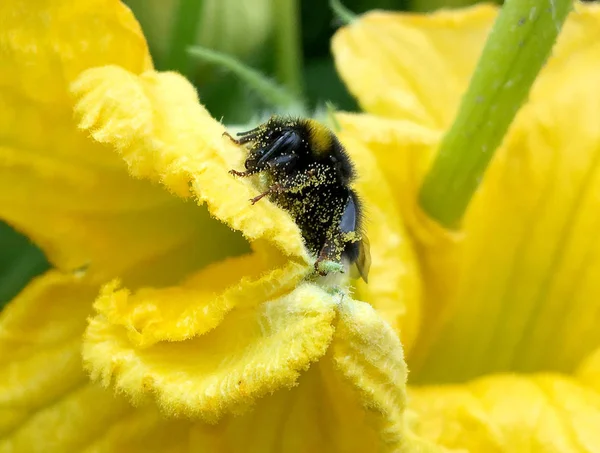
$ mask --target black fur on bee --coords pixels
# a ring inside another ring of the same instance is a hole
[[[356,176],[354,166],[350,158],[334,133],[326,127],[312,119],[286,118],[275,116],[252,130],[239,133],[236,139],[225,133],[235,144],[247,146],[248,152],[245,162],[245,171],[230,170],[231,175],[245,177],[260,173],[267,175],[268,189],[251,200],[252,204],[267,196],[270,200],[289,213],[299,227],[308,250],[316,257],[315,270],[324,276],[326,272],[319,267],[322,261],[343,262],[356,265],[361,276],[366,282],[370,265],[370,258],[367,238],[362,230],[363,217],[361,201],[351,186]]]

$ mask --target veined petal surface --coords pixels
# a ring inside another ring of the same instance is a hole
[[[430,386],[410,390],[410,407],[419,415],[419,421],[416,425],[416,433],[447,448],[471,452],[516,452],[573,453],[598,451],[600,447],[600,436],[598,429],[600,422],[600,394],[572,379],[558,374],[540,374],[536,375],[493,375],[460,385]]]
[[[363,91],[353,90],[368,110],[378,115],[341,118],[343,126],[370,146],[395,193],[421,261],[425,292],[422,329],[411,353],[411,378],[420,383],[459,382],[491,371],[574,371],[580,361],[600,344],[600,332],[595,327],[598,310],[598,246],[595,232],[600,224],[597,207],[600,191],[598,174],[600,127],[593,119],[600,114],[600,100],[595,82],[600,78],[600,7],[578,4],[568,19],[551,58],[534,86],[528,103],[522,108],[486,174],[458,232],[451,234],[432,224],[417,207],[419,186],[440,141],[439,126],[423,116],[382,109],[365,104],[382,85],[372,79],[360,81],[362,70],[395,78],[397,84],[404,84],[408,74],[423,74],[418,83],[428,83],[427,89],[412,89],[434,105],[440,91],[450,87],[460,99],[459,85],[450,83],[436,88],[425,74],[433,54],[457,75],[464,67],[461,39],[472,36],[471,29],[484,30],[494,15],[483,5],[458,13],[440,13],[414,20],[397,15],[380,13],[374,18],[367,15],[339,34],[333,44],[338,65],[349,86],[363,84]],[[381,34],[395,50],[410,46],[415,33],[433,43],[439,43],[440,21],[453,26],[454,34],[445,33],[446,42],[406,68],[385,63],[378,50],[359,51],[354,41],[365,33],[378,34],[370,22],[381,21]],[[478,50],[467,46],[467,53],[475,62]]]

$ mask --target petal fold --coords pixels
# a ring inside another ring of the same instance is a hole
[[[173,193],[184,198],[195,197],[200,204],[206,204],[211,214],[235,230],[241,231],[249,241],[263,240],[275,245],[284,253],[306,261],[307,257],[299,231],[289,215],[266,200],[253,206],[247,201],[258,193],[249,181],[241,181],[228,174],[229,169],[241,168],[244,156],[242,149],[223,136],[224,128],[199,104],[195,89],[180,74],[147,72],[139,76],[114,66],[87,70],[71,87],[77,100],[76,111],[81,129],[88,131],[95,140],[115,148],[124,158],[132,175],[161,183]]]
[[[404,426],[403,413],[406,407],[406,382],[408,371],[405,363],[401,344],[396,334],[382,319],[372,307],[366,303],[349,300],[340,305],[340,317],[331,351],[333,366],[345,382],[358,394],[358,398],[367,412],[366,421],[372,425],[379,436],[385,451],[397,451],[404,441],[403,430]]]
[[[125,327],[129,341],[139,347],[146,347],[161,341],[179,341],[203,334],[217,327],[228,313],[236,307],[248,308],[292,290],[306,274],[306,268],[290,260],[285,267],[269,269],[272,264],[255,254],[225,260],[210,266],[191,276],[178,286],[163,288],[143,288],[132,294],[127,288],[117,289],[115,283],[106,286],[94,305],[98,315],[106,319],[109,324]]]
[[[297,386],[291,389],[282,389],[262,398],[250,413],[224,419],[212,432],[196,425],[191,436],[194,446],[215,451],[221,450],[233,453],[284,452],[290,453],[313,452],[334,452],[357,453],[374,451],[439,452],[444,450],[425,440],[417,437],[405,424],[404,415],[406,405],[405,390],[406,372],[401,345],[395,332],[370,305],[349,299],[346,295],[335,294],[337,321],[333,341],[326,355],[299,377]]]
[[[427,440],[421,438],[412,431],[411,423],[407,416],[406,380],[408,372],[402,346],[396,333],[369,304],[344,297],[338,305],[339,318],[331,347],[325,360],[320,362],[321,374],[328,397],[329,407],[323,411],[335,421],[332,439],[338,451],[427,452],[439,452],[443,450]]]
[[[243,412],[263,396],[280,388],[295,386],[300,372],[325,354],[333,334],[335,315],[335,299],[314,285],[304,284],[286,296],[263,303],[259,306],[232,311],[215,330],[186,341],[160,343],[139,350],[129,341],[126,330],[120,326],[110,325],[101,315],[91,320],[84,342],[84,359],[94,379],[99,379],[106,387],[112,383],[117,390],[124,393],[137,402],[153,394],[164,412],[176,416],[199,417],[213,423],[226,414]]]

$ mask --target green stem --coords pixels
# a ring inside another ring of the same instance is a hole
[[[202,61],[217,65],[230,71],[246,83],[246,85],[253,90],[267,103],[273,106],[281,107],[284,110],[292,110],[302,104],[300,100],[295,96],[269,79],[260,72],[245,65],[233,57],[228,55],[198,46],[188,49],[189,54]]]
[[[357,15],[343,5],[340,0],[330,0],[329,4],[330,8],[333,12],[337,19],[338,19],[345,25],[349,25],[357,19]]]
[[[189,57],[187,50],[195,42],[203,4],[203,0],[179,0],[179,4],[172,27],[170,41],[166,61],[166,68],[170,70],[176,70],[187,76],[190,72]]]
[[[572,5],[572,0],[507,0],[494,25],[453,124],[442,141],[438,155],[425,179],[420,192],[420,202],[423,209],[434,219],[450,229],[457,227],[494,153],[522,103],[526,98],[532,84],[547,58]]]
[[[302,55],[301,50],[299,8],[298,0],[273,0],[273,5],[275,32],[275,72],[278,80],[290,91],[299,97],[301,97],[303,91],[302,70]]]

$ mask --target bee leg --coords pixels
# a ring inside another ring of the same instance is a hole
[[[238,132],[236,135],[241,136],[255,135],[264,127],[261,125],[258,126],[252,129],[245,131]]]
[[[279,184],[278,183],[271,185],[268,189],[268,190],[255,197],[251,199],[250,200],[251,204],[253,205],[263,198],[264,197],[272,193],[281,192],[286,190]]]
[[[221,135],[224,137],[226,137],[232,142],[239,145],[240,144],[242,144],[239,141],[230,134],[226,131]]]
[[[242,138],[237,139],[235,138],[230,134],[226,131],[224,132],[223,132],[222,136],[226,137],[233,143],[237,145],[243,145],[250,142],[255,139],[255,134],[251,134],[240,137]]]
[[[258,172],[256,170],[240,171],[239,171],[232,169],[233,170],[229,170],[229,174],[239,177],[248,177]]]

